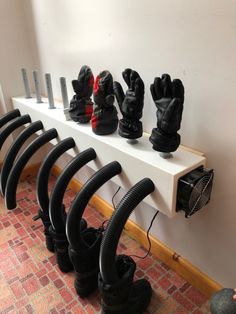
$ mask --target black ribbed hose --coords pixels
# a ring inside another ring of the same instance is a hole
[[[0,128],[1,128],[7,123],[11,120],[16,118],[17,117],[21,116],[21,114],[19,110],[20,109],[15,109],[5,114],[0,117]]]
[[[46,156],[42,163],[38,173],[36,185],[36,191],[38,203],[41,209],[44,213],[45,214],[49,215],[49,200],[48,185],[50,174],[50,172],[53,166],[59,157],[68,150],[74,147],[75,147],[75,142],[73,138],[69,137],[61,141],[56,145],[53,148]]]
[[[131,213],[135,208],[146,196],[154,191],[155,187],[153,182],[148,178],[144,178],[132,187],[122,199],[118,205],[112,216],[110,220],[102,241],[100,253],[99,262],[100,271],[103,281],[107,284],[113,284],[119,280],[119,277],[115,265],[115,261],[117,246],[123,229],[127,220]]]
[[[31,119],[29,115],[27,114],[16,118],[5,127],[0,133],[0,151],[2,147],[8,136],[19,127],[25,125],[23,124],[30,123],[31,121]]]
[[[14,209],[16,206],[16,192],[19,179],[22,172],[22,171],[29,160],[34,154],[39,149],[44,145],[50,141],[58,136],[57,129],[53,128],[47,131],[46,131],[29,144],[26,149],[17,159],[9,175],[6,186],[5,199],[6,207],[9,209]]]
[[[66,236],[66,232],[65,228],[67,216],[63,202],[63,198],[68,184],[75,173],[90,161],[96,158],[96,154],[93,148],[89,148],[73,158],[65,168],[58,178],[55,184],[51,194],[49,205],[49,213],[51,225],[51,234],[54,242],[54,246],[55,250],[57,263],[59,268],[62,272],[68,272],[74,269],[73,265],[70,259],[68,249],[69,244]],[[81,219],[80,227],[78,232],[85,230],[87,226],[87,222],[85,220]]]
[[[104,184],[114,176],[119,174],[122,170],[121,166],[118,161],[113,161],[103,167],[94,174],[83,186],[80,191],[75,198],[72,204],[67,218],[66,225],[66,232],[68,240],[70,245],[75,251],[80,249],[89,247],[87,243],[84,242],[80,235],[79,228],[82,217],[85,209],[90,199],[97,190]]]
[[[61,141],[56,145],[52,149],[46,156],[42,163],[38,173],[36,185],[36,190],[37,200],[40,207],[38,211],[38,215],[32,218],[34,220],[41,219],[44,226],[44,230],[46,245],[47,249],[51,252],[55,252],[55,245],[52,232],[51,231],[51,224],[49,214],[49,195],[48,186],[50,174],[52,168],[58,158],[64,153],[71,148],[75,147],[75,143],[74,138],[70,137]]]
[[[0,183],[1,187],[1,192],[4,196],[5,194],[6,183],[11,169],[13,165],[17,155],[20,150],[22,146],[28,138],[36,132],[42,129],[43,129],[43,125],[41,121],[37,121],[33,123],[32,123],[21,132],[11,145],[6,154],[3,163],[1,171]]]
[[[92,160],[96,159],[96,153],[93,148],[89,148],[73,158],[65,168],[58,178],[51,194],[49,207],[49,211],[50,219],[53,229],[58,233],[65,233],[65,215],[63,203],[63,198],[67,187],[74,174],[85,165]],[[77,225],[80,226],[80,224]]]

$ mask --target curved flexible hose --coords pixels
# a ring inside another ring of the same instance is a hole
[[[14,209],[16,206],[16,192],[18,183],[21,173],[28,161],[33,155],[36,151],[51,140],[57,137],[58,135],[57,131],[54,127],[42,134],[29,144],[26,149],[17,159],[10,173],[7,181],[5,195],[5,199],[6,207],[9,209]]]
[[[2,147],[8,136],[15,130],[19,127],[25,125],[23,124],[30,123],[31,121],[31,119],[29,115],[28,114],[18,117],[15,119],[4,128],[0,133],[0,151]]]
[[[64,153],[68,150],[74,147],[75,147],[75,142],[73,138],[69,137],[59,142],[47,155],[43,161],[39,170],[36,183],[36,191],[38,203],[41,209],[45,214],[49,214],[49,204],[48,185],[50,173],[51,169],[58,158]]]
[[[49,209],[50,220],[53,227],[56,232],[61,233],[65,232],[65,219],[64,215],[65,215],[63,208],[63,199],[67,186],[75,173],[90,161],[96,158],[96,153],[93,148],[89,148],[73,158],[65,168],[58,178],[52,191],[50,200]]]
[[[43,125],[41,121],[36,121],[24,129],[14,141],[11,145],[6,154],[2,165],[0,181],[1,189],[2,194],[5,195],[5,189],[7,180],[11,169],[14,163],[16,157],[18,153],[22,146],[28,138],[36,132],[42,129],[43,129]]]
[[[19,110],[20,109],[15,109],[7,113],[0,117],[0,128],[2,128],[5,124],[11,120],[16,118],[17,117],[21,116],[21,114]]]
[[[88,246],[83,240],[80,235],[79,228],[83,213],[90,199],[93,195],[100,187],[117,174],[121,173],[122,169],[120,164],[116,160],[103,167],[99,170],[89,179],[87,181],[83,186],[80,191],[75,198],[71,206],[66,222],[66,233],[70,244],[73,249],[80,249],[82,243],[86,247]]]
[[[116,282],[119,278],[115,265],[115,260],[117,247],[121,233],[128,218],[131,213],[140,202],[149,194],[154,191],[155,187],[153,182],[148,178],[144,178],[132,187],[122,199],[118,205],[112,216],[110,220],[102,241],[99,260],[100,272],[104,282],[108,284],[112,284]]]
[[[55,252],[55,240],[53,236],[53,231],[51,227],[51,224],[49,216],[49,200],[48,185],[50,173],[52,167],[58,158],[65,152],[69,149],[75,147],[75,142],[71,136],[59,142],[47,155],[43,161],[38,173],[36,185],[36,190],[37,200],[40,207],[38,211],[38,215],[32,218],[34,220],[41,219],[44,226],[44,231],[47,249],[51,252]],[[71,263],[69,261],[66,265]],[[59,266],[60,268],[60,264],[58,262]]]

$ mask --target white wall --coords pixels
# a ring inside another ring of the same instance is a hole
[[[137,70],[145,81],[146,86],[145,105],[143,121],[145,131],[150,132],[155,125],[155,108],[150,96],[149,87],[154,77],[166,72],[170,73],[173,77],[182,79],[186,89],[185,107],[181,132],[183,144],[205,152],[208,159],[208,166],[215,169],[215,180],[211,203],[208,207],[187,220],[180,213],[172,221],[160,214],[153,227],[152,234],[168,245],[221,284],[228,286],[236,286],[235,268],[236,264],[235,235],[236,231],[235,223],[236,219],[235,205],[236,169],[235,165],[236,149],[235,141],[236,135],[235,119],[236,115],[235,99],[236,87],[236,0],[206,0],[195,1],[183,0],[176,1],[170,0],[121,0],[117,1],[105,0],[96,1],[60,0],[25,0],[25,6],[32,47],[36,47],[38,52],[34,52],[34,58],[39,58],[41,72],[51,72],[53,77],[54,95],[61,99],[58,78],[65,75],[69,83],[75,77],[83,64],[90,65],[95,74],[104,69],[109,69],[117,80],[121,80],[121,73],[124,68],[131,67]],[[146,229],[155,210],[143,204],[131,217]],[[103,188],[100,194],[109,201],[116,187],[111,184],[108,189]],[[82,180],[89,173],[81,175]]]
[[[1,0],[0,5],[0,63],[0,115],[10,110],[11,110],[11,104],[10,97],[13,95],[22,95],[23,91],[23,86],[20,77],[20,68],[26,66],[29,70],[33,68],[33,60],[27,33],[27,26],[25,18],[24,9],[22,6],[20,1],[16,0]],[[9,137],[2,148],[0,154],[0,160],[2,160],[12,140],[12,136]]]
[[[32,48],[31,50],[27,25],[25,17],[24,7],[22,5],[21,1],[15,0],[0,0],[0,42],[1,46],[0,53],[0,83],[2,87],[7,109],[11,109],[10,97],[13,95],[22,95],[24,91],[21,79],[20,69],[24,67],[28,68],[29,74],[36,65],[36,60],[33,59]],[[1,110],[3,110],[3,104],[1,101]]]
[[[39,68],[38,56],[36,47],[29,39],[30,32],[28,30],[23,2],[18,0],[1,0],[0,3],[0,79],[0,115],[12,109],[11,98],[14,95],[23,95],[24,90],[20,71],[22,67],[27,67],[29,78],[31,78],[33,69]],[[13,138],[17,136],[23,128],[18,128],[7,140],[1,150],[0,155],[0,160],[3,159],[8,148],[11,143]],[[34,163],[40,160],[43,154],[37,153],[30,161],[30,163]],[[41,152],[45,150],[42,148]],[[31,88],[33,92],[32,85]]]

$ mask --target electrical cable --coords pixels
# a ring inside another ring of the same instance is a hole
[[[116,207],[114,203],[114,199],[116,195],[117,195],[121,188],[120,185],[117,190],[112,197],[112,204],[115,211],[116,209]],[[102,231],[105,231],[107,226],[105,228],[104,226],[108,221],[109,223],[109,219],[107,219],[103,221],[100,228]]]
[[[145,259],[150,253],[152,244],[151,243],[150,236],[149,238],[149,233],[151,229],[155,219],[159,213],[158,209],[152,218],[146,234],[147,239],[149,246],[147,252],[144,256],[140,256],[133,254],[128,256],[130,257],[134,257],[140,259]],[[112,203],[114,210],[116,210],[116,206],[114,202],[114,199],[116,195],[117,195],[121,188],[120,185],[117,190],[114,194],[112,198]],[[105,231],[107,226],[105,228],[104,226],[109,220],[110,219],[105,219],[107,220],[104,220],[100,228],[101,228],[102,231]]]
[[[101,245],[99,259],[99,265],[101,276],[105,283],[109,285],[115,283],[119,280],[120,276],[118,270],[116,266],[116,254],[117,248],[121,234],[128,219],[130,215],[138,205],[146,197],[150,194],[155,190],[155,186],[153,182],[150,178],[144,178],[136,183],[123,197],[117,206],[117,209],[114,211],[104,234]],[[127,257],[128,258],[131,260],[131,258]]]
[[[117,190],[113,196],[112,198],[112,202],[114,210],[116,210],[116,205],[114,203],[114,199],[116,195],[117,195],[121,188],[120,185]]]
[[[128,256],[130,257],[135,257],[141,259],[145,259],[149,254],[151,250],[151,241],[149,236],[149,232],[150,232],[152,226],[155,219],[159,213],[159,211],[157,211],[154,215],[152,219],[148,229],[146,235],[149,245],[149,247],[147,252],[143,257],[141,256],[136,255],[134,254]]]

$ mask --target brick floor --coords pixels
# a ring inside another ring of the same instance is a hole
[[[39,220],[35,222],[31,219],[37,212],[38,208],[35,193],[35,178],[30,177],[25,181],[20,183],[17,196],[18,206],[15,210],[9,211],[5,208],[4,199],[0,197],[0,295],[0,313],[36,313],[42,314],[83,313],[87,314],[100,313],[100,300],[98,290],[86,299],[80,299],[76,294],[73,284],[73,272],[68,274],[62,274],[58,268],[53,254],[46,250],[42,224]],[[155,257],[151,255],[144,260],[136,260],[137,264],[136,279],[146,277],[150,282],[153,289],[153,295],[151,303],[145,314],[175,314],[194,313],[199,314],[210,313],[207,298]],[[145,254],[145,250],[134,240],[123,234],[120,243],[119,251],[128,254]],[[90,225],[93,225],[93,216],[96,221],[96,225],[104,221],[104,217],[93,208],[86,208],[85,217]],[[65,204],[69,204],[76,194],[69,189],[66,194]],[[55,179],[51,177],[50,186],[53,186]]]

